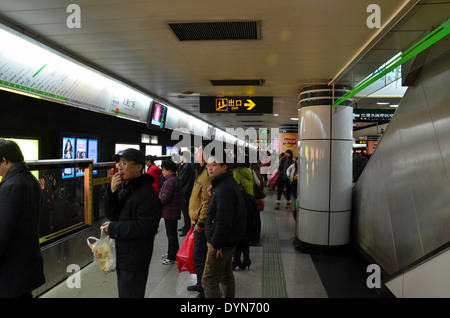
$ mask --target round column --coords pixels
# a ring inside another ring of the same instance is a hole
[[[350,100],[338,106],[333,107],[333,98],[337,99],[350,90],[345,87],[339,86],[332,87],[325,85],[320,85],[303,88],[299,94],[299,168],[299,207],[296,232],[297,238],[304,243],[325,246],[334,246],[348,244],[350,237],[350,231],[352,188],[352,165],[353,111]]]

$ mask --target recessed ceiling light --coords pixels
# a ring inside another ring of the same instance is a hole
[[[280,116],[277,114],[273,114],[273,116]]]

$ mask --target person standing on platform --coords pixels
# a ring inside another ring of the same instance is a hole
[[[276,183],[278,187],[277,190],[277,199],[275,209],[280,209],[281,196],[284,191],[287,202],[286,205],[286,209],[290,209],[290,198],[291,192],[290,181],[286,173],[288,167],[294,163],[292,151],[289,148],[284,154],[283,158],[280,162],[278,170],[280,173]]]
[[[247,218],[246,214],[244,201],[241,190],[227,164],[225,160],[221,163],[217,162],[216,157],[209,157],[207,163],[208,174],[212,177],[212,187],[210,188],[211,198],[208,210],[205,229],[206,234],[208,251],[202,281],[203,286],[206,298],[221,298],[219,297],[231,298],[235,298],[235,281],[232,266],[232,260],[234,251],[236,246],[244,235],[247,226],[246,222]],[[221,293],[220,285],[223,288]]]
[[[178,221],[181,216],[181,210],[182,188],[181,182],[176,175],[177,170],[177,166],[173,160],[164,160],[161,165],[163,175],[165,179],[160,192],[159,196],[162,206],[162,217],[164,218],[166,230],[166,234],[168,239],[168,252],[163,255],[163,264],[168,265],[176,263],[176,257],[179,247],[177,228]]]
[[[241,269],[250,268],[251,262],[250,256],[249,239],[249,235],[244,235],[236,246],[233,257],[233,271],[237,266]],[[254,196],[253,189],[253,177],[252,170],[248,167],[250,167],[250,163],[248,161],[248,157],[246,157],[246,162],[238,164],[237,163],[238,167],[233,170],[233,176],[237,183],[242,186],[249,195]],[[243,261],[241,261],[241,253],[243,257]],[[251,213],[248,210],[247,213]]]
[[[39,226],[40,212],[43,202],[42,190],[40,184],[30,172],[24,162],[24,158],[19,146],[13,141],[0,139],[0,175],[2,179],[0,183],[0,298],[32,298],[32,291],[46,282],[43,271],[43,259],[41,253],[39,239]]]
[[[121,155],[117,154],[113,156],[113,160],[117,162],[118,172],[112,178],[111,183],[105,194],[105,214],[109,220],[102,225],[102,229],[109,234],[111,238],[115,239],[116,249],[116,264],[119,298],[144,298],[149,267],[153,251],[154,236],[157,232],[161,216],[161,204],[153,185],[154,179],[150,174],[142,174],[145,163],[145,156],[140,150],[128,148]]]
[[[191,155],[189,151],[184,151],[181,157],[181,161],[182,165],[178,176],[181,182],[182,186],[182,211],[184,219],[184,226],[180,230],[180,236],[185,236],[188,232],[191,225],[191,221],[189,215],[189,201],[192,191],[196,175],[194,167],[194,164],[191,160]]]
[[[211,183],[211,179],[207,173],[206,164],[206,160],[204,152],[204,147],[203,145],[195,150],[195,160],[197,168],[197,176],[195,180],[189,203],[189,213],[194,232],[194,246],[193,255],[197,276],[197,283],[198,284],[186,287],[188,291],[199,291],[197,298],[203,298],[205,297],[202,285],[202,279],[203,271],[206,259],[207,249],[207,243],[204,231],[210,196],[207,190]]]
[[[149,155],[145,156],[145,164],[147,167],[147,169],[146,173],[152,175],[152,176],[154,180],[153,186],[158,196],[159,195],[160,189],[160,177],[162,173],[161,169],[154,163],[157,157],[152,155]]]

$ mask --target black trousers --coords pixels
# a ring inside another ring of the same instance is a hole
[[[187,193],[183,193],[182,198],[182,212],[184,220],[184,226],[181,228],[187,232],[189,231],[191,224],[191,222],[189,214],[189,206],[190,194],[188,195]]]
[[[291,186],[289,178],[286,177],[283,181],[281,181],[277,182],[278,187],[277,192],[277,200],[280,200],[284,189],[286,188],[285,196],[287,201],[290,201],[291,190]]]
[[[203,295],[204,293],[202,283],[202,278],[205,265],[208,248],[207,247],[207,241],[204,229],[202,232],[194,232],[194,246],[193,255],[194,261],[197,277],[197,285],[199,293]]]
[[[119,298],[144,298],[148,274],[148,269],[143,271],[138,272],[132,271],[128,271],[117,269],[117,274],[118,288]]]
[[[168,259],[171,260],[176,260],[176,255],[179,249],[179,245],[177,232],[177,228],[178,220],[166,219],[164,219],[165,223],[166,233],[168,240]]]

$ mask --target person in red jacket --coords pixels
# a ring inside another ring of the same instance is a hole
[[[153,186],[157,194],[159,195],[160,189],[160,175],[162,174],[162,170],[155,164],[154,163],[156,159],[156,156],[148,155],[144,158],[146,159],[146,163],[147,169],[146,173],[152,175],[155,181],[154,180]]]

